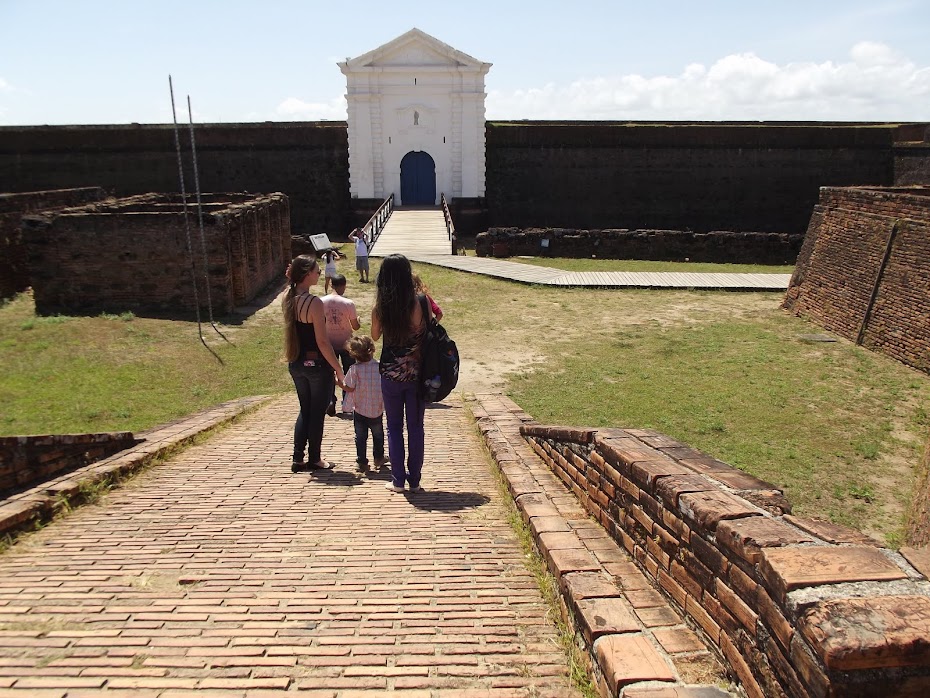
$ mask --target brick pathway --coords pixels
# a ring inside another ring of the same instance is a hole
[[[301,691],[301,695],[338,696],[395,689],[415,695],[576,695],[567,682],[567,665],[534,579],[527,569],[472,423],[457,400],[428,411],[424,495],[397,495],[383,489],[388,473],[356,474],[350,420],[328,419],[323,454],[339,463],[336,470],[315,475],[290,473],[290,435],[297,401],[290,396],[274,401],[207,441],[144,473],[97,505],[80,508],[0,556],[0,696],[211,696],[255,696],[283,690]]]

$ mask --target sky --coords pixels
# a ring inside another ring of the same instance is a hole
[[[188,122],[186,98],[190,97],[195,123],[346,120],[345,79],[335,63],[377,48],[414,27],[479,60],[493,64],[486,78],[486,117],[491,120],[548,119],[611,120],[930,121],[930,0],[781,0],[777,2],[714,0],[521,1],[405,2],[263,0],[259,3],[230,0],[0,0],[0,125],[172,123],[168,76],[172,75],[179,122]]]

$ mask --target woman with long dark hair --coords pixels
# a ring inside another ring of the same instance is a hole
[[[425,448],[424,422],[425,402],[419,392],[419,378],[422,340],[430,312],[428,306],[420,301],[414,289],[414,282],[410,262],[404,255],[393,254],[384,258],[376,282],[376,300],[372,313],[371,336],[375,341],[383,335],[384,339],[380,363],[383,399],[386,418],[388,447],[392,471],[392,481],[387,484],[388,490],[401,493],[407,483],[412,493],[424,491],[420,484]],[[404,425],[406,420],[407,436],[406,469],[405,462]]]
[[[297,392],[300,409],[295,425],[292,472],[331,468],[332,464],[322,459],[321,448],[325,415],[333,390],[334,375],[340,385],[344,379],[343,371],[328,339],[322,301],[310,292],[310,287],[317,284],[321,270],[315,255],[300,255],[292,260],[286,271],[289,284],[282,301],[285,358]],[[304,464],[304,449],[309,450],[308,459]]]

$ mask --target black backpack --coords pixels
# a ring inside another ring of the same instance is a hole
[[[424,318],[429,318],[423,339],[420,372],[420,394],[426,402],[435,402],[441,400],[451,393],[457,384],[460,363],[458,350],[455,343],[437,320],[429,315],[429,308],[425,296],[419,297]]]

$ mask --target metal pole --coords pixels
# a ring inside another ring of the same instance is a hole
[[[219,357],[207,345],[203,336],[199,304],[199,296],[197,288],[196,268],[193,255],[187,211],[187,203],[179,136],[174,97],[172,79],[169,74],[169,87],[174,127],[174,136],[179,170],[180,190],[182,201],[187,247],[191,264],[191,269],[196,315],[200,340],[219,360]]]
[[[205,240],[205,235],[203,221],[203,212],[199,179],[199,173],[196,150],[190,98],[188,94],[187,101],[189,114],[190,134],[197,205],[199,229],[203,260],[207,299],[210,324],[213,328],[224,340],[229,341],[217,327],[213,319],[209,271],[209,264]]]

